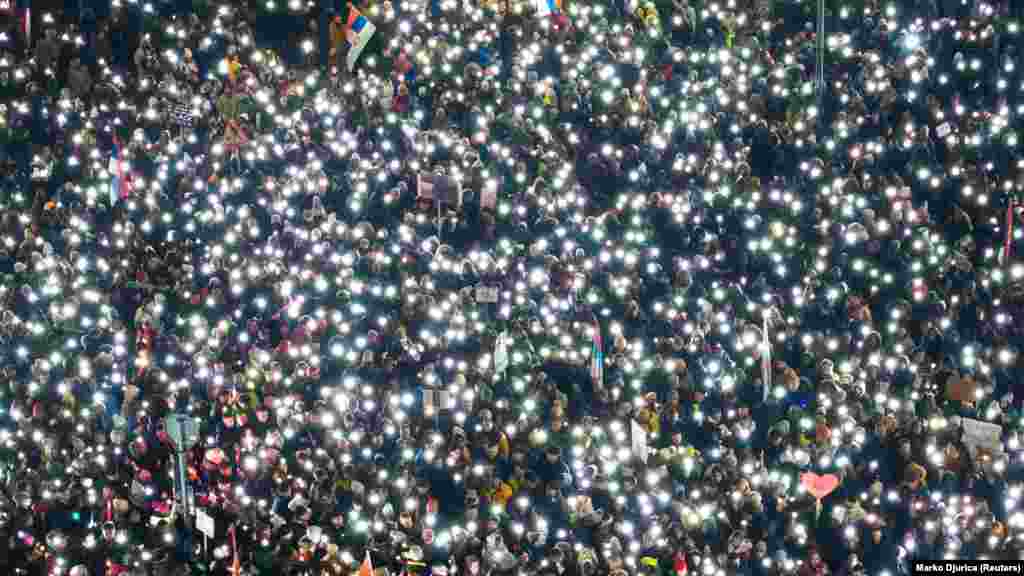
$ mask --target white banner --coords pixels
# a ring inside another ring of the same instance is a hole
[[[979,448],[986,449],[995,454],[1003,453],[1001,437],[1002,433],[1002,427],[996,424],[990,423],[968,418],[962,418],[963,432],[963,441],[974,456]]]
[[[215,538],[215,523],[213,517],[205,513],[205,511],[200,508],[195,508],[196,522],[196,530],[203,534],[208,538],[211,539]]]
[[[646,464],[648,451],[647,446],[647,431],[635,420],[631,422],[631,429],[632,449],[634,456]]]

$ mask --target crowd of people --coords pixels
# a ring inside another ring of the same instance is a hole
[[[54,12],[13,10],[0,37],[0,572],[43,576],[344,574],[597,575],[898,576],[917,559],[1024,559],[1024,453],[1021,439],[1024,185],[1024,79],[1018,67],[1024,1],[828,0],[819,44],[817,2],[725,0],[355,0],[351,3],[81,0]]]

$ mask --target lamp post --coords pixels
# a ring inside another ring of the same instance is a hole
[[[197,444],[200,426],[198,420],[179,413],[170,415],[165,418],[165,428],[174,445],[176,463],[175,486],[175,496],[179,509],[183,511],[185,524],[191,530],[193,524],[191,510],[191,496],[187,478],[185,462],[185,453]]]

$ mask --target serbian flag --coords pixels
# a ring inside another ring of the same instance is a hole
[[[369,551],[366,551],[365,559],[360,566],[358,573],[358,576],[373,576],[373,570],[372,563]]]
[[[683,576],[688,574],[688,564],[685,556],[681,553],[676,553],[674,560],[673,571],[676,576]]]
[[[999,255],[998,260],[1001,264],[1008,262],[1012,254],[1013,232],[1013,220],[1016,204],[1012,199],[1008,202],[1006,216],[1006,228],[1004,246]]]
[[[594,329],[591,363],[591,378],[596,388],[603,388],[603,350],[601,333],[601,329],[599,324],[595,322]]]
[[[20,22],[22,31],[24,34],[27,42],[31,45],[32,36],[31,35],[31,9],[27,2]]]
[[[369,42],[372,38],[376,30],[375,26],[357,9],[349,3],[349,13],[348,20],[345,31],[346,38],[349,45],[349,49],[346,62],[349,71],[353,71],[358,58]]]
[[[125,178],[120,155],[121,147],[119,140],[115,135],[113,145],[113,151],[107,171],[111,173],[110,199],[111,207],[114,207],[119,199],[127,198],[130,191],[130,184]]]

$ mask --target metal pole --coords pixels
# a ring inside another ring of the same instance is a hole
[[[192,524],[192,518],[190,509],[189,494],[189,488],[187,478],[184,455],[182,451],[176,451],[175,458],[176,458],[177,480],[179,503],[184,516],[184,520],[187,527],[191,530]]]
[[[825,89],[824,59],[825,47],[825,0],[818,0],[817,40],[816,100],[817,113],[819,132],[819,142],[823,134],[824,129],[823,110],[823,105]]]

